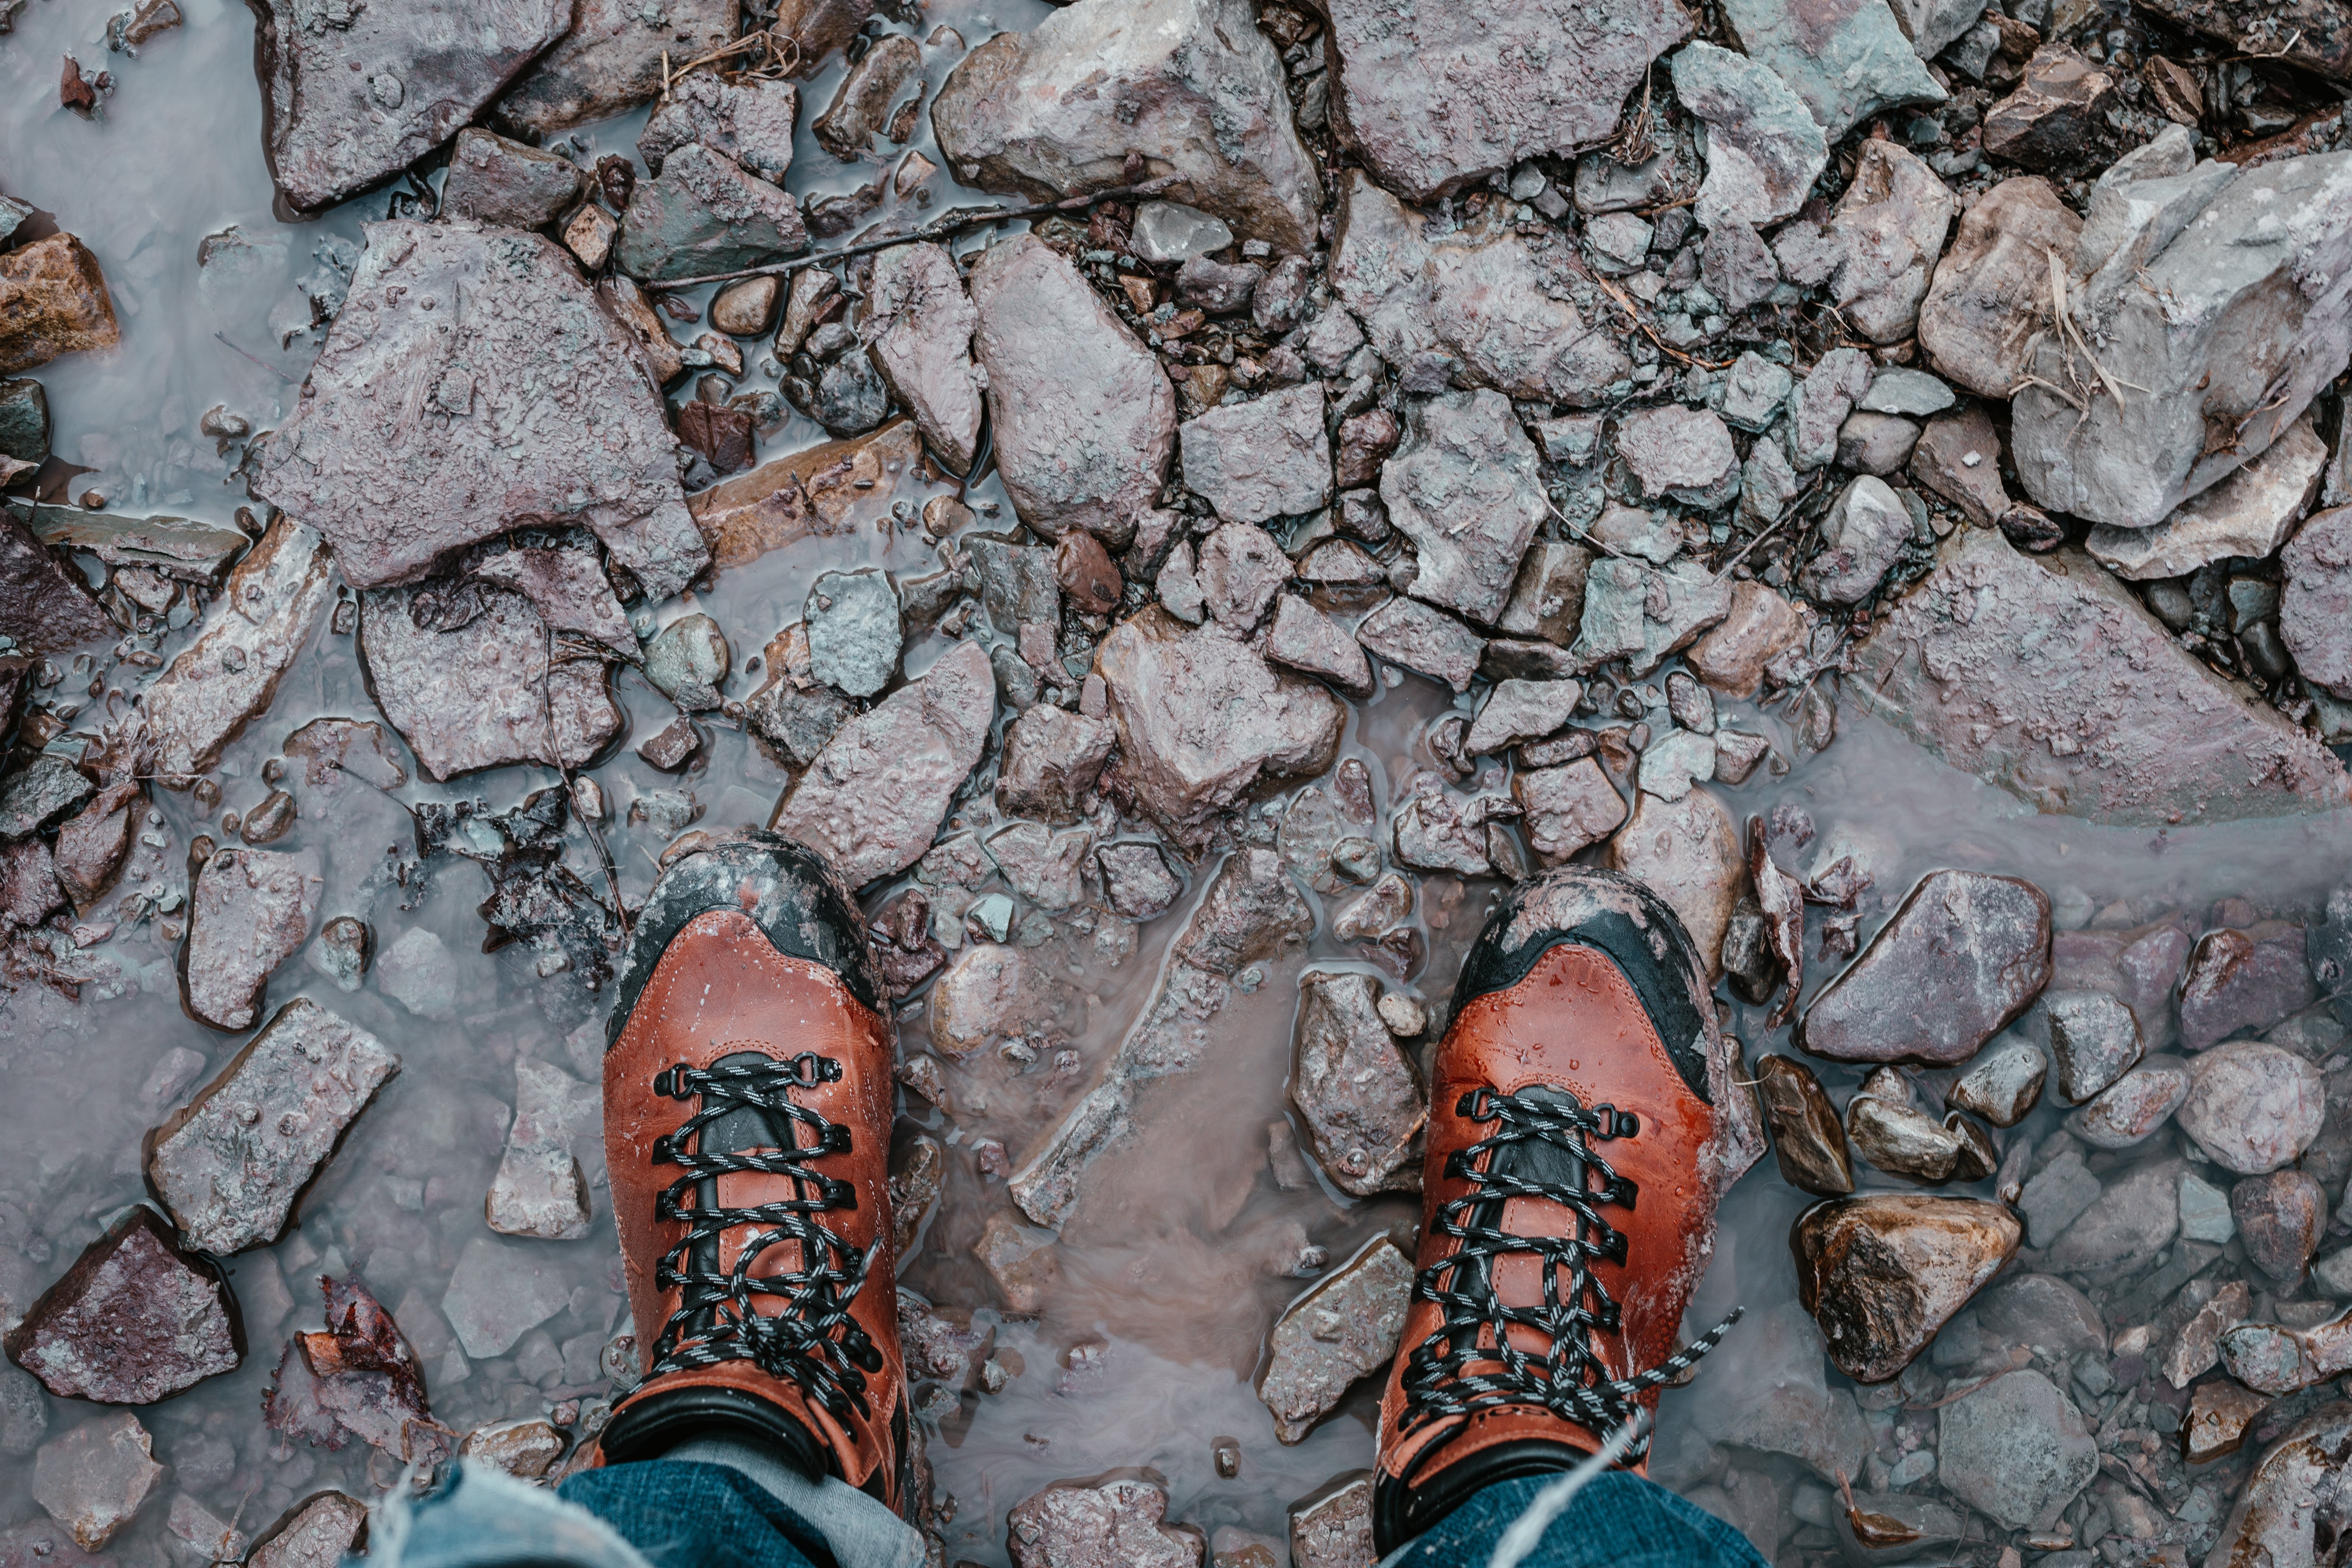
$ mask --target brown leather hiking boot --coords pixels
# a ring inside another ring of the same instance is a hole
[[[1696,950],[1677,917],[1643,884],[1608,871],[1570,866],[1505,894],[1464,963],[1449,1028],[1433,1061],[1416,1288],[1381,1408],[1374,1513],[1377,1549],[1384,1556],[1492,1482],[1573,1466],[1655,1404],[1658,1389],[1713,1347],[1727,1321],[1686,1350],[1676,1349],[1685,1306],[1709,1258],[1732,1131],[1725,1115],[1734,1077]]]
[[[831,1473],[899,1509],[905,1493],[906,1407],[886,1180],[895,1053],[868,967],[863,921],[854,900],[811,851],[761,832],[684,857],[661,876],[638,919],[618,974],[619,1000],[609,1025],[604,1086],[608,1171],[645,1377],[615,1410],[600,1440],[607,1462],[651,1458],[689,1437],[732,1431],[783,1447],[814,1478]]]

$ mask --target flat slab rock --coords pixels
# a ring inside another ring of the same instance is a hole
[[[190,1246],[223,1256],[276,1241],[289,1223],[297,1200],[383,1084],[399,1071],[399,1060],[376,1038],[305,997],[290,1002],[186,1105],[150,1135],[146,1148],[146,1177]]]
[[[366,1504],[341,1491],[326,1491],[299,1501],[260,1538],[247,1558],[247,1568],[335,1568],[361,1538],[367,1520]]]
[[[116,630],[79,573],[71,571],[47,548],[12,509],[0,510],[0,623],[8,626],[20,648],[34,653],[65,650],[110,635]]]
[[[1854,962],[1821,990],[1800,1020],[1797,1040],[1810,1053],[1834,1060],[1954,1065],[1964,1061],[2029,1007],[2052,977],[2050,902],[2039,888],[2022,879],[1947,868],[1924,877]]]
[[[1015,1504],[1006,1515],[1006,1545],[1016,1568],[1199,1568],[1202,1553],[1198,1537],[1163,1523],[1169,1500],[1165,1485],[1151,1471],[1122,1471],[1088,1480],[1058,1483]]]
[[[1357,150],[1382,184],[1418,202],[1435,199],[1538,154],[1567,156],[1614,134],[1627,95],[1641,84],[1651,63],[1691,34],[1690,16],[1670,0],[1635,0],[1609,10],[1569,0],[1510,0],[1482,7],[1423,6],[1402,8],[1376,0],[1336,0],[1328,8],[1332,66],[1331,120],[1342,142]]]
[[[152,1437],[131,1411],[120,1411],[86,1421],[41,1447],[32,1466],[31,1496],[58,1523],[70,1531],[77,1545],[95,1553],[135,1518],[167,1470],[152,1458]]]
[[[1415,1069],[1377,1010],[1382,990],[1378,977],[1360,972],[1323,972],[1305,976],[1291,1082],[1291,1100],[1298,1110],[1307,1147],[1334,1184],[1360,1197],[1385,1190],[1418,1191],[1420,1183],[1420,1136],[1428,1115],[1427,1097]]]
[[[656,99],[663,86],[665,51],[673,63],[699,57],[734,38],[739,16],[734,0],[668,0],[650,10],[638,0],[578,0],[571,28],[520,77],[493,107],[497,122],[542,138],[574,126],[619,114]]]
[[[709,553],[683,501],[670,424],[633,336],[599,301],[565,250],[548,238],[452,221],[429,225],[401,221],[373,225],[345,305],[315,363],[294,416],[269,440],[255,491],[320,530],[333,546],[341,574],[356,588],[414,582],[444,552],[527,523],[586,523],[656,602],[674,595],[709,563]]]
[[[216,1265],[182,1250],[167,1224],[143,1205],[113,1224],[29,1310],[6,1337],[7,1354],[55,1395],[115,1405],[150,1405],[241,1364],[244,1336],[236,1299]]]
[[[2348,784],[2342,765],[2310,735],[2265,705],[2250,701],[2198,661],[2102,566],[2070,549],[2036,558],[2020,554],[1995,530],[1959,529],[1945,542],[1936,567],[1900,601],[1858,651],[1852,689],[1867,708],[1956,767],[2019,795],[2044,811],[2116,825],[2159,826],[2319,812],[2346,803]]]
[[[1412,1291],[1412,1265],[1384,1236],[1374,1240],[1289,1307],[1271,1331],[1265,1369],[1258,1380],[1257,1394],[1273,1415],[1276,1437],[1285,1444],[1302,1442],[1318,1419],[1336,1405],[1357,1379],[1385,1369],[1396,1355]]]
[[[454,135],[572,23],[571,9],[558,0],[334,0],[316,5],[297,4],[258,5],[255,58],[263,90],[264,145],[273,180],[287,201],[299,209],[320,209],[392,177]]]
[[[322,889],[320,855],[314,848],[290,853],[225,847],[215,854],[199,872],[190,896],[190,925],[181,963],[183,1000],[191,1015],[215,1028],[233,1032],[250,1026],[257,1016],[269,974],[308,942]]]
[[[788,794],[772,826],[775,831],[820,851],[852,887],[902,871],[921,857],[987,741],[995,712],[996,685],[985,648],[968,641],[940,658],[920,679],[901,688],[871,710],[844,724]]]

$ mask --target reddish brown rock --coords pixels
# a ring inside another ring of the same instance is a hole
[[[2304,928],[2283,921],[2265,921],[2246,930],[2222,929],[2205,933],[2191,952],[2177,1000],[2182,1045],[2196,1052],[2237,1034],[2259,1034],[2308,1006],[2318,997],[2305,954]]]
[[[1985,113],[1983,148],[1990,157],[2031,169],[2078,172],[2089,164],[2105,162],[2114,136],[2105,116],[2116,101],[2116,81],[2076,51],[2057,43],[2038,49],[2028,62],[2021,87]]]
[[[2000,182],[1962,216],[1952,244],[1937,265],[1920,312],[1918,337],[1935,371],[1987,397],[2007,399],[2024,375],[2032,341],[2046,327],[2050,289],[2047,251],[2071,258],[2083,225],[2047,180],[2027,175]],[[1988,449],[1985,460],[1991,465],[1998,454]]]
[[[1832,1361],[1858,1382],[1881,1383],[1896,1376],[2017,1250],[2022,1226],[2003,1206],[1980,1200],[1924,1196],[1867,1195],[1830,1200],[1805,1212],[1791,1232],[1801,1303],[1822,1327]]]
[[[134,826],[144,819],[147,802],[137,783],[110,784],[59,829],[55,848],[56,871],[59,882],[79,910],[86,912],[111,886],[128,852]]]
[[[79,573],[69,571],[29,530],[14,509],[0,509],[0,618],[23,652],[38,653],[66,650],[115,634],[113,624],[92,596]]]
[[[1773,1055],[1763,1057],[1756,1065],[1757,1087],[1770,1131],[1772,1147],[1783,1179],[1802,1190],[1825,1196],[1841,1196],[1853,1192],[1853,1166],[1839,1113],[1811,1068],[1794,1058]]]
[[[572,160],[474,128],[459,132],[451,157],[440,209],[443,214],[509,227],[534,228],[553,221],[579,200],[585,175]]]
[[[417,1357],[392,1317],[354,1274],[339,1280],[322,1278],[320,1282],[326,1302],[326,1330],[296,1334],[289,1342],[263,1402],[265,1416],[272,1429],[331,1451],[343,1448],[355,1436],[399,1462],[430,1463],[450,1455],[456,1436],[431,1417]]]
[[[184,1391],[208,1377],[235,1370],[243,1360],[244,1336],[236,1299],[215,1264],[184,1251],[154,1211],[142,1205],[131,1210],[84,1252],[67,1273],[34,1303],[6,1337],[6,1353],[56,1395],[116,1405],[152,1405]]]
[[[55,234],[0,255],[0,374],[9,374],[41,364],[66,353],[113,348],[121,339],[114,310],[96,257],[72,234]]]
[[[2247,1430],[2273,1401],[2221,1376],[2199,1384],[2191,1392],[2182,1433],[2185,1458],[2190,1465],[2205,1464],[2239,1451]]]
[[[662,90],[666,69],[730,42],[736,35],[738,17],[730,0],[665,0],[656,24],[631,0],[579,0],[570,29],[530,66],[492,108],[497,122],[542,140],[574,126],[620,114],[655,99]],[[814,68],[818,56],[803,58]]]
[[[1710,980],[1721,977],[1723,939],[1746,883],[1747,870],[1738,831],[1721,802],[1708,789],[1695,787],[1680,801],[1669,802],[1647,792],[1637,792],[1631,816],[1609,842],[1604,859],[1611,868],[1646,882],[1680,917],[1700,952],[1706,957]]]
[[[1079,819],[1082,798],[1092,791],[1117,737],[1113,724],[1046,703],[1038,703],[1006,726],[995,791],[996,801],[1006,812],[1063,826]]]
[[[2283,1170],[2241,1179],[2231,1189],[2231,1210],[2251,1262],[2272,1279],[2287,1282],[2299,1281],[2318,1247],[2327,1223],[2328,1203],[2317,1178],[2301,1170]]]
[[[2050,905],[2039,889],[2022,879],[1943,869],[1923,879],[1853,963],[1818,993],[1799,1024],[1799,1043],[1811,1054],[1845,1061],[1915,1061],[1933,1066],[1962,1063],[2029,1006],[2050,979]]]

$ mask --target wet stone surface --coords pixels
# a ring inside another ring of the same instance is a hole
[[[7,1337],[8,1355],[58,1396],[115,1405],[153,1405],[214,1375],[234,1371],[242,1363],[242,1331],[234,1297],[214,1268],[181,1250],[170,1230],[151,1209],[141,1207],[110,1228],[26,1313]]]
[[[1412,1287],[1411,1265],[1391,1243],[1375,1241],[1286,1310],[1272,1331],[1268,1361],[1256,1384],[1259,1395],[1275,1415],[1275,1434],[1286,1443],[1300,1442],[1357,1378],[1384,1370],[1396,1352]]]

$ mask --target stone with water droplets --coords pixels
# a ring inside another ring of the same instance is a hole
[[[2342,1490],[2345,1462],[2352,1454],[2352,1403],[2328,1402],[2294,1423],[2263,1455],[2244,1484],[2205,1562],[2212,1568],[2316,1568],[2335,1558],[2348,1523]]]
[[[32,1306],[5,1339],[8,1354],[56,1395],[115,1405],[150,1405],[240,1365],[242,1331],[236,1300],[216,1267],[185,1252],[153,1210],[140,1205],[118,1221]]]
[[[1257,1382],[1257,1394],[1273,1414],[1276,1434],[1284,1444],[1298,1443],[1360,1376],[1384,1371],[1396,1354],[1413,1282],[1411,1263],[1393,1244],[1380,1237],[1286,1310],[1271,1333],[1266,1364]]]
[[[1808,1210],[1793,1229],[1790,1242],[1798,1262],[1800,1300],[1820,1324],[1832,1362],[1858,1382],[1883,1383],[1897,1375],[2017,1249],[2022,1228],[2003,1206],[1976,1199],[1878,1194],[1833,1199]]]
[[[1420,1137],[1429,1109],[1417,1070],[1397,1045],[1381,1012],[1381,986],[1378,978],[1363,973],[1323,972],[1304,976],[1290,1090],[1308,1150],[1336,1185],[1356,1196],[1368,1197],[1382,1191],[1418,1191],[1420,1183]]]
[[[316,849],[289,854],[244,849],[222,849],[204,865],[190,897],[190,923],[182,993],[190,1013],[214,1028],[231,1032],[250,1026],[259,1013],[269,974],[285,960],[299,951],[308,938],[320,895],[320,862]]]

